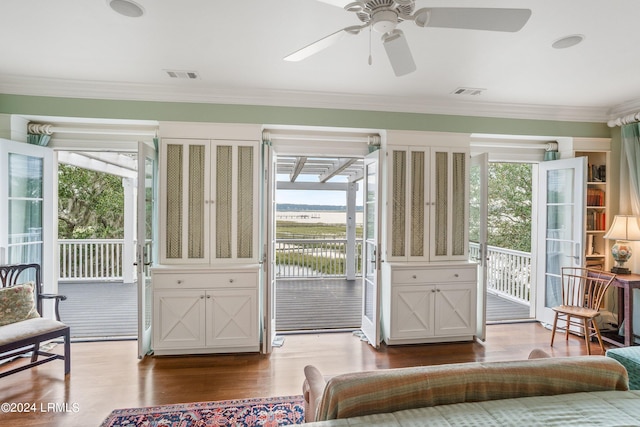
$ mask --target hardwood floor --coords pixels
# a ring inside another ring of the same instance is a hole
[[[533,348],[541,348],[556,357],[587,354],[583,340],[572,335],[567,342],[559,335],[553,348],[549,348],[550,332],[537,323],[488,325],[486,343],[475,342],[389,347],[383,346],[377,351],[350,333],[287,335],[283,347],[275,349],[271,356],[256,354],[167,357],[148,357],[141,361],[136,360],[136,341],[104,342],[80,342],[72,344],[72,373],[64,379],[62,362],[53,362],[0,379],[0,403],[27,404],[34,412],[12,413],[0,412],[0,425],[7,427],[17,426],[82,427],[98,426],[113,409],[201,401],[301,394],[304,365],[314,364],[327,376],[346,372],[423,365],[477,361],[495,361],[524,359]],[[602,354],[595,342],[592,346],[593,354]]]

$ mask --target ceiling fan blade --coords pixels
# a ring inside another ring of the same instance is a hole
[[[323,50],[339,41],[345,34],[355,35],[359,34],[361,30],[370,24],[365,24],[360,26],[352,26],[344,28],[338,31],[312,43],[300,49],[285,57],[284,60],[292,62],[296,62],[304,59]]]
[[[343,8],[349,3],[354,0],[316,0],[318,1],[335,6],[342,8]]]
[[[285,57],[284,60],[294,62],[302,60],[319,52],[336,43],[346,34],[349,34],[343,29],[342,29],[332,34],[314,42],[300,49]]]
[[[410,73],[416,70],[416,65],[404,34],[401,30],[396,29],[388,33],[387,33],[382,36],[383,45],[396,76],[402,76]]]
[[[527,22],[531,15],[531,10],[527,9],[495,8],[426,8],[416,11],[413,15],[414,21],[418,26],[425,27],[432,27],[494,31],[515,32],[519,31]]]

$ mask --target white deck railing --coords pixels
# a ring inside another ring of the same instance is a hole
[[[531,278],[531,253],[501,248],[492,246],[488,246],[487,263],[487,289],[503,296],[529,304],[530,302]],[[469,259],[474,260],[479,259],[479,244],[471,242],[469,244]]]
[[[103,281],[122,280],[123,275],[122,270],[123,239],[92,239],[88,240],[74,239],[59,240],[60,265],[59,280],[81,280],[85,281],[90,280],[99,280]]]
[[[362,239],[357,239],[355,243],[355,256],[347,257],[347,239],[277,239],[276,244],[276,273],[278,277],[309,278],[346,276],[347,262],[353,262],[353,270],[357,276],[361,276],[362,254]],[[122,265],[123,247],[124,241],[120,239],[95,239],[87,240],[76,239],[72,240],[59,240],[60,252],[60,280],[100,280],[104,281],[121,280],[123,275]],[[531,254],[524,252],[489,246],[487,273],[489,290],[512,299],[526,303],[530,303],[531,275]],[[469,243],[470,259],[478,259],[478,244]]]
[[[347,257],[347,239],[277,239],[275,248],[276,256],[276,277],[311,278],[337,276],[346,276],[347,262],[353,262],[355,274],[361,276],[362,239],[356,239],[355,246],[355,256]]]

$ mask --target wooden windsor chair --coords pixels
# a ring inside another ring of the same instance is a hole
[[[551,339],[551,346],[553,346],[556,330],[564,330],[566,334],[565,339],[568,340],[569,331],[583,332],[588,354],[591,355],[590,339],[595,335],[603,352],[605,351],[600,331],[597,324],[596,319],[600,314],[601,305],[606,291],[615,278],[615,274],[593,269],[574,267],[563,267],[561,276],[562,292],[562,304],[551,308],[555,313]],[[558,320],[566,322],[564,327],[558,326]]]

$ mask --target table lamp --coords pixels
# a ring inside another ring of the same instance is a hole
[[[640,228],[638,222],[638,217],[627,215],[616,215],[610,228],[604,236],[605,239],[616,240],[611,252],[616,264],[610,272],[620,274],[631,274],[630,270],[623,265],[630,259],[632,253],[632,249],[630,241],[640,241]]]

